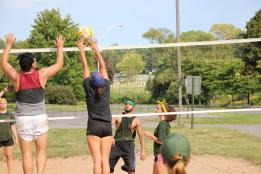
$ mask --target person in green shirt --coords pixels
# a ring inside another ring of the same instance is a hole
[[[13,143],[14,145],[13,137],[14,135],[15,141],[18,145],[18,140],[16,130],[15,122],[0,122],[0,147],[4,147],[4,151],[6,159],[8,170],[8,174],[14,174],[13,151]],[[0,120],[14,120],[15,118],[13,114],[7,111],[7,100],[4,98],[0,98]]]
[[[170,131],[170,124],[169,122],[176,120],[176,116],[175,114],[173,115],[159,115],[160,122],[154,132],[154,135],[147,131],[144,132],[144,135],[154,141],[154,157],[153,174],[163,174],[167,173],[167,169],[168,170],[165,164],[162,156],[160,152],[160,148],[163,143],[163,140],[169,135]],[[159,100],[158,103],[155,109],[155,112],[159,113],[168,112],[174,112],[176,111],[174,107],[170,106],[167,102],[166,104],[165,100],[161,102]]]
[[[175,133],[172,133],[163,140],[163,144],[161,145],[160,152],[162,155],[162,156],[168,167],[168,172],[164,174],[187,174],[186,169],[185,169],[190,160],[191,156],[191,149],[190,144],[187,138],[183,135]]]
[[[120,158],[122,158],[124,162],[124,165],[120,168],[124,171],[129,173],[130,174],[135,174],[136,162],[135,145],[134,140],[135,142],[136,130],[139,137],[141,151],[140,152],[140,159],[143,160],[145,159],[146,153],[144,138],[141,122],[140,122],[139,118],[138,118],[134,116],[130,116],[128,115],[133,114],[135,105],[134,101],[130,99],[126,99],[124,102],[124,111],[122,114],[126,115],[123,117],[114,117],[112,120],[112,124],[116,124],[115,125],[116,130],[114,138],[115,140],[114,144],[110,153],[109,161],[110,167],[110,173],[114,173],[114,168]]]

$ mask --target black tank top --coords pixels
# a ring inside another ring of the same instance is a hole
[[[122,117],[122,119],[119,127],[116,131],[114,138],[115,138],[115,141],[129,141],[133,142],[135,140],[136,134],[136,128],[132,134],[131,130],[131,126],[133,121],[135,117]]]

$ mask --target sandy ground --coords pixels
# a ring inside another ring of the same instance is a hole
[[[188,166],[188,173],[191,174],[250,174],[248,173],[255,174],[261,174],[261,166],[256,166],[244,160],[240,159],[227,159],[223,157],[219,156],[202,155],[200,156],[193,156],[191,161]],[[80,157],[65,158],[67,159],[58,158],[48,159],[46,167],[45,174],[92,174],[92,160],[90,156],[78,156]],[[138,160],[137,163],[136,174],[148,174],[152,173],[153,157],[149,156],[145,161]],[[15,174],[22,174],[22,167],[20,161],[15,161]],[[6,164],[0,161],[0,174],[7,174]],[[123,174],[125,173],[119,169],[123,161],[120,161],[117,165],[115,169],[115,174]]]

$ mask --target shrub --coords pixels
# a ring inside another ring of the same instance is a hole
[[[46,103],[51,104],[76,104],[77,101],[76,100],[75,94],[73,92],[73,88],[69,86],[66,86],[56,85],[54,86],[48,86],[46,90]]]

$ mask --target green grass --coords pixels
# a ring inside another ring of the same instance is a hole
[[[186,127],[182,128],[172,128],[170,131],[180,133],[186,135],[191,143],[192,151],[193,155],[206,154],[215,155],[219,155],[231,158],[241,158],[249,161],[257,165],[261,165],[261,138],[241,133],[237,131],[226,129],[221,128],[205,127],[196,127],[193,131]],[[85,155],[85,154],[89,153],[86,142],[85,129],[50,129],[49,133],[48,150],[48,157],[60,157],[65,158],[73,156]],[[150,140],[146,138],[145,140],[146,144],[147,154],[153,154],[153,144]],[[15,157],[20,159],[20,152],[16,146],[14,151]],[[138,138],[136,138],[136,146],[138,152],[139,146]],[[149,128],[151,129],[143,128],[152,132],[155,129]]]
[[[48,157],[64,157],[77,156],[85,154],[87,154],[86,134],[86,130],[84,129],[50,129],[49,133],[48,148]]]
[[[223,117],[224,118],[198,118],[196,119],[196,123],[203,124],[261,124],[261,114],[252,114],[230,113],[219,113],[221,114],[216,114]]]
[[[85,129],[51,129],[49,130],[48,145],[48,158],[56,157],[60,157],[65,158],[72,156],[77,156],[81,155],[86,154],[88,153],[87,149]],[[14,149],[14,155],[15,159],[21,159],[20,151],[19,149],[15,144]],[[33,149],[33,153],[35,153],[35,149]],[[0,156],[0,160],[3,160],[3,156],[2,159]]]
[[[261,124],[261,114],[256,114],[238,113],[217,113],[214,115],[223,116],[219,118],[197,117],[194,117],[194,123],[197,124]],[[184,123],[186,124],[190,124],[191,122],[191,117],[184,116],[183,119]],[[154,119],[146,119],[146,121],[158,122],[158,119],[156,118],[152,118]]]
[[[224,156],[230,158],[241,158],[253,162],[254,164],[261,165],[261,138],[259,137],[251,136],[247,134],[240,133],[236,131],[232,130],[219,128],[215,128],[211,127],[212,128],[197,128],[192,131],[187,128],[181,129],[172,129],[173,132],[177,132],[183,134],[187,136],[191,143],[192,149],[192,154],[202,154],[219,155]]]

